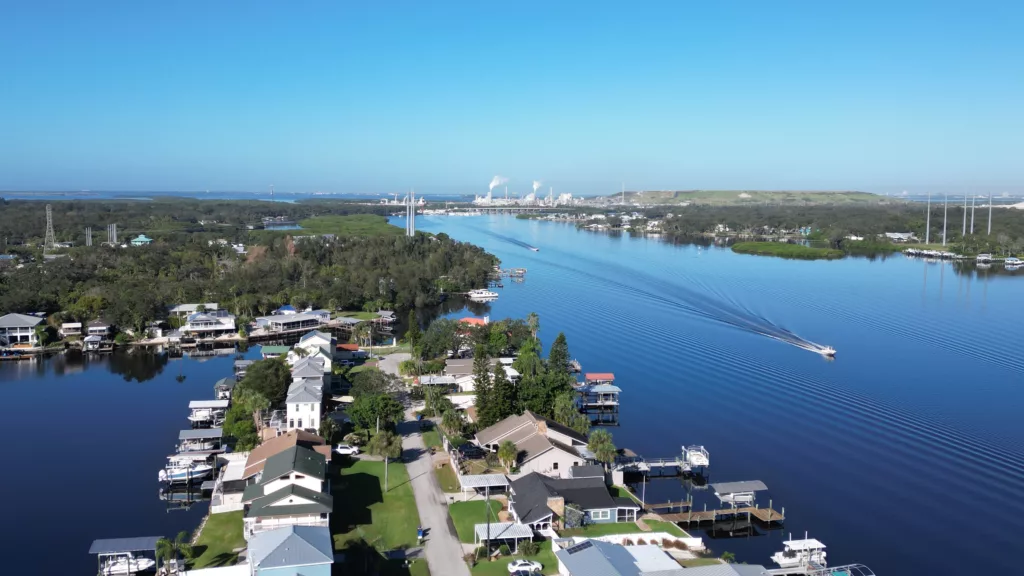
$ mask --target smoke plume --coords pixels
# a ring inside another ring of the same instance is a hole
[[[489,187],[489,191],[495,187],[503,184],[507,182],[508,178],[503,177],[499,175],[495,175],[490,183]]]
[[[537,190],[539,189],[541,185],[541,181],[533,181],[532,188],[533,186],[533,191],[536,195]]]

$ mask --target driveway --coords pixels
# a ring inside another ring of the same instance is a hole
[[[411,353],[394,353],[383,357],[383,359],[379,361],[378,368],[383,372],[397,376],[400,376],[399,369],[399,364],[403,361],[411,359]]]
[[[437,575],[470,576],[469,569],[463,560],[464,552],[452,525],[449,520],[446,499],[438,484],[432,468],[431,459],[420,433],[418,423],[414,421],[413,411],[409,410],[406,415],[407,421],[398,426],[403,438],[403,452],[420,519],[421,526],[428,529],[424,547],[426,557],[431,574]]]

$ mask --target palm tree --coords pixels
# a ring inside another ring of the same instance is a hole
[[[162,563],[165,568],[169,565],[171,561],[175,556],[175,550],[174,543],[169,539],[161,537],[156,541],[156,559],[158,566]]]
[[[376,434],[367,445],[367,449],[369,453],[379,456],[383,456],[385,460],[385,468],[384,491],[388,492],[388,459],[397,458],[401,455],[402,448],[401,439],[392,432],[385,430]]]
[[[193,555],[193,550],[190,541],[190,534],[186,531],[180,531],[172,542],[169,538],[160,538],[156,544],[156,558],[159,563],[162,559],[164,567],[167,567],[172,561],[176,561],[180,555],[185,559],[191,559]]]
[[[527,317],[527,323],[531,331],[532,337],[536,339],[539,328],[539,316],[534,312],[530,312]]]
[[[614,461],[617,454],[617,450],[613,442],[611,433],[601,427],[591,432],[588,441],[588,447],[590,451],[594,453],[598,461],[603,463],[606,467]]]
[[[454,409],[450,409],[444,412],[441,423],[442,427],[451,434],[457,435],[462,433],[464,423],[462,414]]]
[[[511,474],[511,469],[515,464],[518,458],[518,449],[514,443],[508,440],[506,440],[500,444],[498,451],[498,457],[506,468],[507,472]]]

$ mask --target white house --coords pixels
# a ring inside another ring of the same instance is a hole
[[[59,332],[62,337],[75,336],[82,336],[82,323],[78,322],[66,322],[61,325]]]
[[[35,328],[43,322],[42,318],[23,314],[11,313],[0,317],[0,346],[8,346],[18,344],[27,344],[31,346],[38,346],[38,339],[35,332]]]
[[[483,430],[477,432],[475,441],[483,449],[496,452],[501,444],[506,440],[514,443],[519,451],[518,466],[522,473],[537,472],[553,478],[568,477],[571,467],[583,465],[594,458],[587,448],[587,440],[585,436],[567,427],[536,415],[526,410],[522,415],[509,417]]]
[[[275,332],[290,331],[304,329],[314,329],[320,326],[324,323],[320,317],[307,314],[301,314],[293,312],[287,312],[269,316],[256,318],[256,325],[271,332]]]
[[[323,397],[323,380],[309,379],[295,380],[289,388],[286,400],[286,417],[288,430],[296,429],[317,432],[322,417]]]
[[[232,334],[237,331],[235,323],[235,316],[230,314],[223,310],[216,310],[212,312],[197,312],[187,316],[186,323],[179,328],[183,335],[205,337],[210,336],[215,337],[227,334]]]
[[[329,526],[329,517],[333,507],[333,498],[328,494],[326,461],[323,456],[308,448],[296,445],[267,458],[262,470],[258,475],[255,483],[246,487],[243,493],[244,511],[243,533],[247,540],[254,534],[287,526]]]
[[[217,311],[220,306],[216,303],[191,303],[187,304],[180,304],[170,307],[168,311],[170,315],[184,318],[199,311],[199,308],[202,307],[204,312],[208,313]]]
[[[293,346],[292,351],[288,355],[288,363],[293,365],[300,360],[304,358],[322,358],[325,362],[323,371],[329,373],[332,368],[332,360],[335,354],[336,340],[330,333],[315,330],[307,333],[301,337],[298,343]]]

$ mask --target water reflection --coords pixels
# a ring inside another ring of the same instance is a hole
[[[109,368],[112,373],[121,375],[126,382],[144,382],[152,379],[162,373],[168,362],[168,357],[166,353],[154,353],[141,349],[131,349],[126,351],[118,351],[109,355]]]

